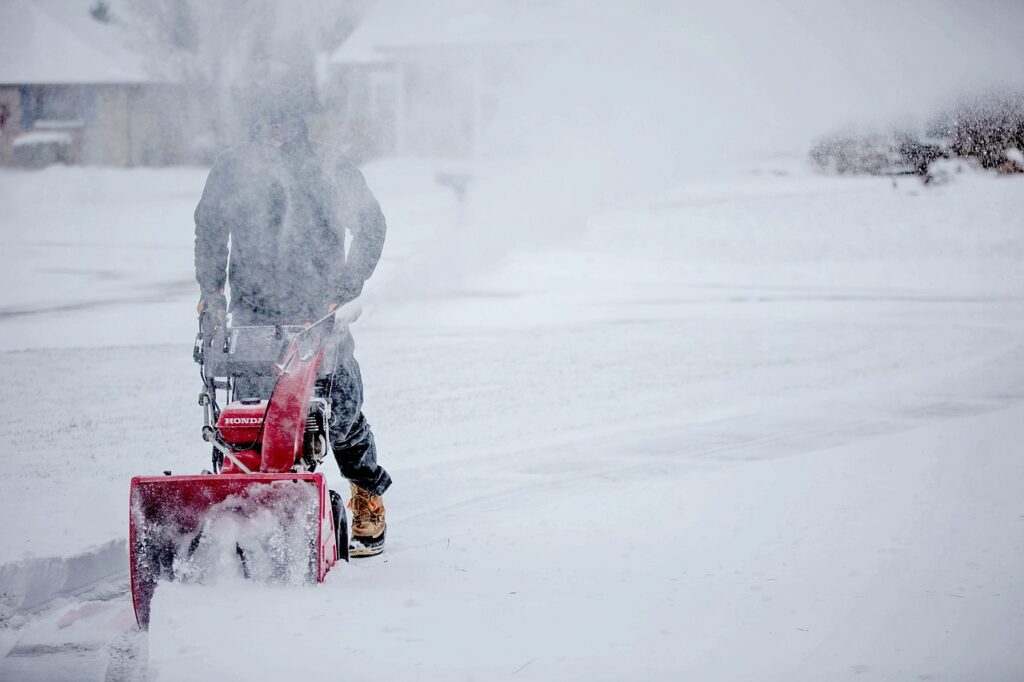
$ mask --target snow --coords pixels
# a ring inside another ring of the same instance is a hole
[[[63,84],[144,83],[150,80],[143,66],[142,56],[127,47],[127,39],[118,25],[102,25],[89,15],[90,0],[5,0],[0,6],[0,84]]]
[[[14,147],[51,144],[68,145],[72,144],[72,138],[70,133],[53,131],[47,131],[43,132],[32,132],[23,134],[17,137],[13,143]]]
[[[564,40],[564,30],[554,31],[540,19],[549,18],[550,9],[535,5],[531,7],[505,0],[444,0],[427,3],[409,2],[405,0],[388,0],[374,5],[352,33],[330,56],[330,62],[337,64],[372,64],[390,61],[394,50],[455,47],[505,46],[510,47],[541,43],[550,44]]]
[[[228,680],[282,679],[296,660],[261,652],[299,650],[311,632],[324,632],[333,645],[317,648],[315,669],[371,671],[377,679],[494,679],[511,675],[530,680],[714,679],[729,680],[854,679],[865,673],[878,679],[1011,679],[1022,670],[1018,642],[1022,595],[1019,585],[1021,505],[1017,489],[1024,461],[1004,455],[1004,439],[1024,437],[1024,408],[967,420],[954,427],[927,428],[778,460],[764,460],[764,444],[750,443],[702,461],[670,441],[655,455],[646,443],[636,449],[627,471],[588,476],[564,475],[519,485],[508,495],[454,504],[442,497],[421,508],[402,510],[386,561],[342,567],[319,589],[265,590],[249,587],[228,593],[180,585],[158,590],[149,645],[151,670],[158,680],[194,679],[206,675]],[[235,655],[223,657],[223,644],[210,636],[219,629],[246,633],[235,641]],[[749,461],[731,467],[720,461],[724,455]],[[617,453],[599,447],[591,455],[604,458]]]
[[[78,129],[83,128],[85,124],[82,119],[36,119],[33,124],[33,130],[62,129],[60,130],[72,128]]]
[[[765,679],[1014,679],[1024,667],[1018,644],[1023,611],[1019,441],[1024,434],[1024,223],[1021,178],[966,172],[935,188],[915,180],[814,176],[795,160],[753,163],[660,192],[602,204],[562,226],[571,206],[532,204],[535,222],[519,225],[528,196],[487,167],[479,169],[463,212],[427,162],[385,161],[365,169],[390,221],[384,260],[364,296],[366,312],[353,328],[367,389],[366,412],[395,485],[388,495],[388,548],[384,556],[336,567],[321,586],[164,584],[157,588],[149,636],[133,636],[130,604],[115,560],[90,584],[46,583],[55,599],[34,615],[12,601],[0,638],[0,679],[102,678],[108,667],[145,665],[150,679],[279,679],[298,667],[323,676],[349,669],[383,679]],[[59,567],[95,547],[119,547],[127,532],[129,478],[166,469],[189,474],[207,466],[208,448],[199,437],[198,376],[190,356],[195,323],[191,215],[205,179],[205,169],[130,170],[55,167],[35,172],[0,171],[0,292],[1,513],[10,520],[0,533],[3,591],[31,566]]]
[[[28,558],[0,565],[0,585],[4,586],[3,598],[0,604],[0,618],[9,618],[16,612],[34,609],[44,605],[53,598],[54,594],[71,594],[109,577],[111,573],[122,571],[126,555],[126,546],[123,539],[116,539],[100,546],[87,548],[79,553],[46,557]]]
[[[183,583],[216,584],[219,580],[243,579],[243,569],[238,559],[238,549],[245,553],[245,571],[255,582],[300,585],[308,583],[312,563],[316,562],[316,554],[311,554],[310,538],[318,538],[318,492],[313,485],[275,482],[266,489],[258,488],[259,495],[242,494],[230,496],[205,512],[198,536],[200,540],[193,549],[189,546],[196,534],[192,533],[174,539],[177,546],[173,571]],[[146,527],[140,517],[140,527]]]
[[[702,168],[725,150],[789,151],[806,148],[811,140],[845,126],[883,126],[890,129],[894,119],[922,123],[953,98],[997,82],[1010,89],[1021,87],[1021,41],[1013,28],[1024,21],[1021,3],[943,3],[939,6],[916,0],[851,4],[843,0],[779,0],[769,3],[722,2],[718,0],[634,3],[555,0],[528,3],[521,0],[383,0],[372,4],[351,35],[331,54],[331,64],[376,67],[397,62],[412,65],[410,74],[477,53],[485,56],[484,80],[491,81],[489,59],[508,60],[507,73],[488,83],[486,95],[500,102],[496,118],[509,117],[517,128],[498,135],[505,145],[533,143],[550,149],[572,147],[567,158],[584,163],[610,144],[625,142],[602,156],[601,165],[621,164],[641,173],[648,168],[633,159],[638,149],[652,156],[661,151],[675,165],[695,164]],[[427,127],[414,133],[421,136],[440,135],[440,131]],[[414,108],[423,97],[410,92],[409,105]],[[458,81],[457,67],[449,76]]]

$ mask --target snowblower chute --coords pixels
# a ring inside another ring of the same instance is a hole
[[[202,438],[213,445],[212,470],[199,475],[133,477],[130,492],[130,563],[133,603],[140,628],[148,628],[151,597],[159,580],[202,580],[211,564],[224,566],[224,554],[230,554],[238,573],[247,577],[286,583],[321,581],[338,558],[347,559],[347,523],[340,497],[327,487],[323,474],[314,471],[329,451],[327,432],[330,416],[329,389],[330,375],[320,369],[334,366],[335,352],[348,333],[347,319],[330,316],[310,327],[225,327],[204,315],[194,350],[204,384],[200,399],[206,415]],[[228,397],[222,410],[217,399],[219,390]]]

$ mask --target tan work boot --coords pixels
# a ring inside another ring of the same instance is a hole
[[[382,497],[369,492],[351,483],[351,497],[348,503],[348,507],[352,512],[352,531],[349,546],[349,557],[362,557],[378,555],[383,551],[386,531],[385,510]]]

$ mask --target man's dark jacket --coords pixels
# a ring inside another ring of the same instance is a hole
[[[267,321],[294,323],[316,319],[327,313],[328,304],[348,302],[357,296],[380,258],[386,231],[384,216],[360,172],[334,148],[301,138],[280,148],[256,141],[227,150],[219,157],[211,171],[195,215],[196,230],[195,253],[196,276],[204,299],[217,295],[224,288],[230,255],[231,311]],[[346,258],[345,231],[352,233],[350,248]]]

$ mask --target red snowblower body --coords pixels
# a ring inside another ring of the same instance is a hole
[[[355,316],[327,316],[312,326],[266,326],[228,327],[202,315],[194,352],[204,384],[198,400],[206,415],[201,437],[213,445],[212,470],[196,475],[137,476],[131,480],[129,543],[132,599],[139,627],[148,629],[151,600],[159,580],[201,581],[211,564],[221,566],[231,562],[242,576],[282,583],[320,582],[339,558],[348,560],[347,518],[339,494],[328,489],[323,474],[314,471],[330,451],[328,433],[330,418],[330,374],[322,369],[335,367],[336,354]],[[227,404],[221,409],[217,391],[226,395]]]

